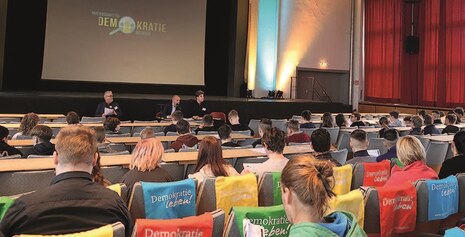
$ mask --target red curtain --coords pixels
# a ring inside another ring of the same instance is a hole
[[[465,102],[465,0],[424,0],[414,6],[415,35],[420,36],[420,54],[412,55],[405,53],[404,46],[405,37],[410,34],[411,4],[395,0],[366,0],[365,17],[365,100],[377,102],[395,102],[428,106],[449,107],[462,106]]]
[[[365,92],[366,100],[385,102],[399,102],[400,96],[400,83],[402,59],[402,10],[403,6],[402,1],[392,0],[371,0],[366,2],[366,22],[365,33],[366,37],[365,44],[365,79]]]

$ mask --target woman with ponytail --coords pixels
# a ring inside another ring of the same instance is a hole
[[[324,215],[328,209],[330,199],[336,195],[332,191],[334,183],[333,170],[334,165],[330,161],[318,160],[311,156],[300,156],[290,160],[282,171],[281,182],[283,205],[288,219],[293,225],[290,230],[289,236],[338,236],[342,237],[351,236],[367,236],[358,224],[353,214],[344,212],[334,212],[326,216]]]

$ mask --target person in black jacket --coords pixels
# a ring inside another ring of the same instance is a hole
[[[450,113],[446,116],[445,121],[445,125],[447,126],[443,129],[441,133],[444,134],[454,134],[458,132],[459,132],[460,128],[454,125],[456,123],[456,119],[457,119],[455,114],[451,113]]]
[[[465,131],[459,131],[461,132],[457,132],[454,136],[453,142],[451,145],[454,155],[454,157],[443,162],[443,163],[438,176],[441,179],[445,178],[451,175],[455,175],[459,173],[464,173],[465,171],[465,158],[464,154],[465,150]]]
[[[353,112],[350,118],[351,123],[350,127],[361,127],[365,126],[365,124],[362,120],[361,122],[361,114],[357,112]]]
[[[25,233],[37,235],[50,235],[74,233],[86,231],[119,221],[125,226],[126,236],[131,236],[133,224],[129,211],[121,197],[115,192],[97,183],[93,182],[91,174],[98,157],[97,146],[95,135],[91,128],[84,126],[69,126],[62,129],[56,139],[56,151],[53,158],[55,165],[56,176],[52,180],[50,186],[40,188],[36,191],[19,197],[8,210],[0,224],[0,231],[6,236],[12,236]]]
[[[176,95],[173,95],[172,99],[170,104],[165,105],[163,112],[163,118],[170,118],[172,114],[176,111],[181,111],[180,103],[181,99],[180,96]]]
[[[245,131],[249,130],[251,132],[251,136],[254,136],[254,132],[249,126],[240,123],[240,118],[238,112],[235,110],[231,110],[228,114],[228,120],[230,124],[231,125],[229,125],[232,131]]]
[[[192,106],[191,117],[194,119],[200,119],[205,115],[209,113],[204,101],[205,99],[205,94],[202,90],[198,90],[195,94],[195,100],[192,101]]]
[[[196,135],[200,131],[210,132],[217,131],[217,130],[214,125],[213,119],[211,115],[207,114],[208,115],[203,116],[202,120],[202,124],[195,130]]]
[[[220,126],[218,130],[218,134],[220,138],[222,145],[220,146],[229,147],[240,147],[240,145],[233,141],[232,142],[231,134],[232,130],[231,130],[230,126],[225,124],[225,125]]]
[[[0,125],[0,157],[6,156],[10,156],[19,154],[19,155],[23,156],[23,154],[17,149],[9,145],[8,145],[7,141],[8,141],[9,130],[5,127]]]
[[[425,115],[424,116],[424,121],[425,127],[423,129],[423,135],[429,135],[436,134],[440,134],[440,132],[433,123],[433,121],[432,116],[431,116],[427,114]]]
[[[55,145],[50,142],[51,138],[52,140],[53,133],[52,129],[50,127],[43,125],[37,125],[31,130],[30,134],[32,138],[33,145],[34,145],[32,150],[29,154],[24,154],[25,156],[26,157],[30,155],[52,155],[55,150]]]
[[[104,102],[99,103],[96,110],[95,115],[97,117],[116,117],[120,118],[124,115],[123,114],[121,107],[118,103],[113,101],[113,95],[112,91],[106,91],[104,94]]]

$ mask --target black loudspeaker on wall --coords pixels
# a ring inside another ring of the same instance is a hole
[[[419,37],[417,36],[407,36],[405,44],[405,48],[407,53],[413,55],[413,54],[417,54],[419,51]]]

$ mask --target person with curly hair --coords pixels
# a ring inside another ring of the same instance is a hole
[[[21,121],[20,127],[19,128],[18,133],[14,134],[15,135],[11,138],[13,139],[17,139],[20,135],[28,136],[30,135],[30,131],[37,125],[40,120],[37,114],[31,112],[25,115],[24,116]]]

